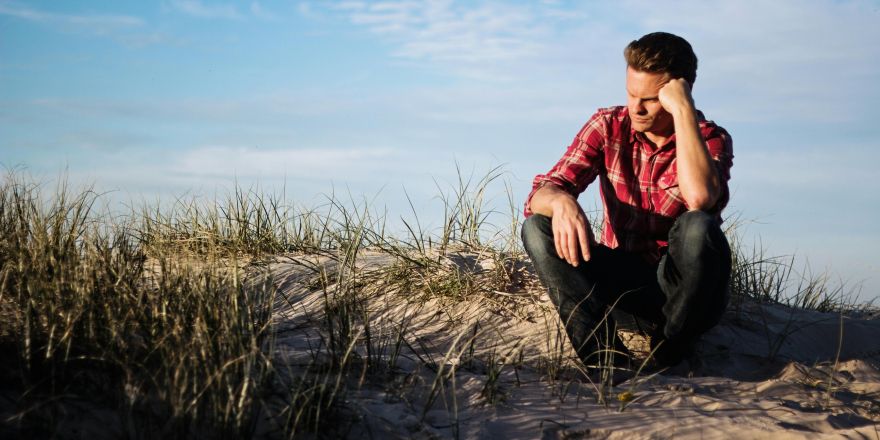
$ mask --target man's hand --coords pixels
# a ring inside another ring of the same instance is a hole
[[[575,199],[568,199],[561,199],[553,205],[552,226],[556,251],[560,258],[564,259],[573,266],[579,266],[581,254],[585,262],[590,260],[590,227],[587,219],[582,209]]]
[[[675,117],[683,110],[689,109],[693,109],[694,105],[691,93],[691,88],[687,81],[680,78],[669,80],[666,84],[661,87],[659,91],[658,98],[660,103],[664,109]]]
[[[658,98],[661,105],[673,117],[676,140],[677,177],[681,194],[689,210],[707,210],[714,206],[721,193],[720,179],[699,128],[690,86],[684,79],[671,79],[659,89]]]
[[[589,223],[582,209],[574,196],[554,185],[548,184],[540,188],[533,196],[531,202],[531,208],[533,212],[547,216],[551,219],[555,248],[558,256],[574,266],[578,266],[583,255],[583,261],[588,261],[590,257],[590,243],[591,239]]]

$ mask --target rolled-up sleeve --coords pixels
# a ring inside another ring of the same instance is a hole
[[[732,141],[731,137],[727,131],[720,127],[713,125],[708,128],[704,136],[709,153],[712,158],[718,172],[721,192],[718,199],[710,212],[716,214],[721,212],[727,205],[730,198],[730,194],[728,182],[731,177],[731,170],[733,163],[733,154]]]
[[[585,190],[588,185],[593,182],[603,167],[603,149],[609,122],[597,112],[590,119],[580,131],[559,161],[554,165],[548,173],[535,175],[531,191],[526,199],[524,210],[525,217],[532,216],[531,202],[534,195],[543,185],[551,184],[556,186],[576,197]]]

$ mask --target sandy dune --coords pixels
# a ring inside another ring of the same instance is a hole
[[[363,303],[371,325],[371,352],[360,342],[352,346],[361,358],[372,356],[374,368],[361,374],[356,366],[345,380],[344,408],[329,427],[333,435],[354,438],[745,438],[880,438],[880,318],[868,314],[859,319],[735,300],[720,325],[705,336],[698,349],[701,365],[642,375],[606,389],[582,375],[547,296],[533,279],[519,288],[457,298],[444,298],[411,291],[383,290],[381,277],[370,277],[396,264],[392,256],[367,252],[358,258],[357,273],[373,286],[365,290]],[[314,281],[317,268],[336,274],[339,266],[330,259],[311,256],[278,257],[269,271],[284,298],[274,316],[279,329],[276,355],[294,371],[328,360],[324,324],[325,291],[333,295],[334,283],[324,288]],[[492,261],[472,254],[452,254],[441,259],[451,274],[491,274],[496,268]],[[636,350],[643,338],[624,334]]]

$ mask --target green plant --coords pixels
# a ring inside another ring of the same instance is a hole
[[[179,436],[200,432],[208,436],[247,436],[255,427],[261,396],[272,372],[268,356],[274,346],[270,321],[273,290],[269,284],[244,286],[239,264],[220,260],[215,252],[203,247],[207,257],[195,262],[144,243],[133,219],[117,220],[94,210],[98,195],[88,189],[73,194],[63,182],[49,200],[42,199],[40,187],[10,173],[0,188],[0,303],[7,317],[3,322],[4,376],[14,378],[4,391],[19,395],[15,406],[4,411],[4,418],[28,435],[54,435],[59,425],[73,418],[89,416],[91,408],[112,410],[113,419],[99,421],[120,432],[138,432],[147,437],[170,435]]]
[[[414,217],[402,219],[403,235],[391,235],[386,214],[371,210],[369,201],[343,200],[331,193],[320,207],[300,208],[288,204],[286,196],[235,187],[225,199],[177,199],[170,205],[146,205],[125,217],[96,210],[99,195],[88,189],[73,193],[63,184],[47,199],[42,188],[11,172],[0,188],[0,345],[5,360],[3,393],[16,397],[11,407],[0,407],[2,418],[25,436],[55,436],[68,421],[99,411],[114,414],[107,427],[122,435],[150,437],[252,437],[267,434],[288,438],[325,432],[343,435],[358,416],[349,399],[362,387],[383,387],[389,382],[424,388],[424,394],[396,391],[424,415],[441,403],[449,415],[452,434],[457,437],[463,403],[456,394],[462,372],[483,375],[482,402],[499,403],[508,391],[504,373],[512,369],[518,386],[523,370],[538,371],[561,403],[582,389],[606,405],[614,391],[615,351],[608,319],[598,323],[589,337],[608,336],[591,373],[573,359],[562,320],[547,300],[519,243],[520,213],[506,181],[509,215],[491,208],[492,189],[504,174],[497,166],[480,178],[464,176],[458,165],[458,180],[447,191],[436,182],[444,213],[441,225],[432,230],[409,201]],[[734,310],[752,301],[843,313],[854,307],[842,282],[835,286],[827,275],[796,274],[792,257],[767,257],[761,248],[743,246],[735,228],[728,231],[734,252],[732,288]],[[308,349],[309,361],[294,364],[277,357],[276,303],[296,308],[295,300],[276,293],[272,267],[284,255],[295,255],[306,271],[296,286],[316,295],[322,306],[300,327],[283,331],[313,331],[319,336]],[[510,321],[533,322],[545,339],[536,348],[510,342],[488,316]],[[621,412],[639,398],[638,384],[644,383],[645,358],[626,392],[617,394]],[[768,335],[769,357],[773,358],[794,326]],[[424,335],[425,316],[444,323],[449,335]],[[425,376],[398,368],[403,358],[425,368]],[[826,403],[834,396],[834,383],[828,378]],[[469,315],[455,308],[463,304],[480,312]]]

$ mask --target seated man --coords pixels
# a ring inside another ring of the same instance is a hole
[[[557,164],[546,174],[537,175],[526,203],[522,239],[541,281],[549,291],[576,352],[588,367],[597,364],[601,343],[617,336],[603,331],[613,327],[613,321],[604,321],[610,306],[649,321],[655,361],[661,366],[673,366],[691,354],[698,337],[719,322],[727,303],[731,261],[730,249],[720,226],[720,213],[729,200],[728,180],[733,157],[731,136],[696,110],[690,91],[696,76],[697,59],[688,41],[668,33],[656,32],[644,36],[625,47],[627,105],[600,109],[588,120]],[[589,223],[576,199],[598,176],[604,212],[600,243],[594,241]]]

